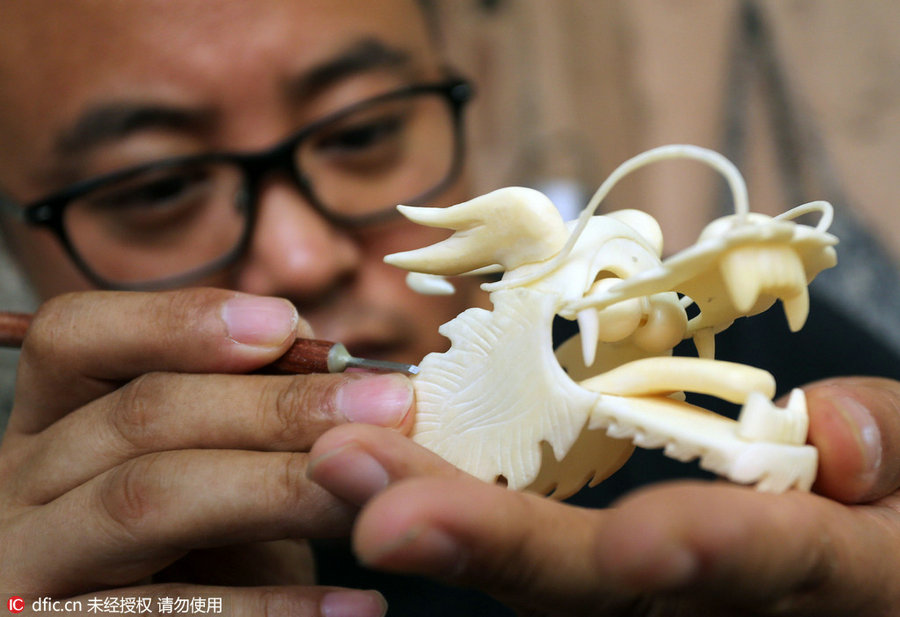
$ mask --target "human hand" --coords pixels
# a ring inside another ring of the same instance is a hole
[[[232,615],[281,614],[381,615],[384,601],[374,593],[296,585],[311,580],[310,571],[300,569],[305,553],[299,539],[347,534],[355,510],[308,481],[305,472],[310,445],[326,429],[349,421],[372,422],[400,431],[408,430],[413,396],[409,381],[401,376],[337,375],[280,376],[246,375],[278,358],[297,337],[312,333],[287,301],[206,289],[150,294],[96,292],[59,297],[45,305],[35,318],[22,349],[12,415],[0,449],[0,588],[24,597],[122,596],[220,596]],[[171,582],[159,587],[140,586],[162,579],[158,573],[198,548],[217,563],[201,569],[203,587]],[[231,579],[267,587],[227,588],[215,585]],[[233,552],[236,546],[247,547],[240,562]]]
[[[900,499],[900,383],[882,379],[850,378],[822,382],[806,387],[810,416],[810,439],[821,451],[816,494],[796,492],[774,495],[723,483],[678,482],[639,490],[607,510],[586,510],[477,481],[400,435],[366,426],[340,426],[321,437],[311,451],[310,477],[336,495],[363,508],[354,528],[354,548],[359,559],[369,567],[427,575],[454,584],[481,588],[527,614],[554,615],[684,616],[751,615],[833,616],[895,614],[900,603]]]

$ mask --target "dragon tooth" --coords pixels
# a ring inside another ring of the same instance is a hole
[[[715,336],[713,328],[703,328],[696,331],[693,336],[693,341],[698,353],[698,357],[712,360],[715,356]]]
[[[782,428],[781,415],[777,407],[764,395],[758,392],[751,392],[744,403],[739,416],[738,434],[741,438],[751,441],[778,441]]]
[[[667,435],[653,432],[649,430],[638,430],[632,440],[634,444],[642,448],[649,449],[654,449],[663,447],[667,444],[668,437]]]
[[[739,417],[738,436],[751,441],[766,441],[782,444],[802,445],[805,441],[808,428],[808,419],[805,396],[802,390],[796,389],[791,393],[787,407],[779,408],[764,395],[757,392],[751,393],[741,411]]]
[[[788,295],[790,291],[797,290],[806,287],[807,283],[804,266],[800,257],[794,250],[789,247],[778,247],[778,250],[773,250],[773,260],[777,260],[781,271],[781,283],[785,291],[784,295]]]
[[[785,414],[790,417],[791,426],[786,437],[788,442],[800,445],[805,443],[809,427],[809,420],[808,411],[805,394],[801,388],[796,388],[791,391],[788,402],[785,408]]]
[[[443,276],[412,271],[407,274],[406,279],[407,286],[418,293],[424,295],[452,295],[455,291],[454,285]]]
[[[585,367],[590,367],[595,363],[598,338],[599,322],[598,313],[593,307],[577,312],[577,321],[581,339],[583,359]]]
[[[790,297],[783,297],[782,300],[783,309],[787,318],[789,329],[793,332],[799,331],[804,325],[809,313],[809,293],[807,288],[804,284],[797,293]]]
[[[734,305],[739,311],[746,314],[752,310],[761,310],[756,306],[761,295],[781,298],[785,304],[785,309],[791,329],[795,331],[802,327],[808,314],[808,293],[806,289],[807,281],[802,261],[797,253],[789,247],[781,246],[749,246],[730,251],[722,258],[720,269],[726,287]]]
[[[806,415],[807,411],[806,399],[804,391],[800,388],[796,388],[791,391],[786,408],[794,413]]]
[[[669,457],[683,462],[687,462],[699,456],[697,449],[688,444],[682,444],[674,440],[667,442],[664,448],[665,455]]]
[[[809,311],[809,297],[806,277],[802,261],[795,251],[783,247],[777,254],[779,269],[781,273],[780,288],[773,290],[781,298],[790,329],[795,332],[802,328],[807,318]]]
[[[727,290],[734,306],[742,313],[748,313],[756,303],[761,289],[761,274],[759,264],[757,260],[757,251],[751,248],[733,249],[723,256],[720,265],[721,273]]]
[[[762,278],[761,285],[764,291],[783,290],[790,285],[788,282],[791,275],[791,270],[789,262],[785,260],[785,256],[784,251],[779,250],[779,247],[761,247],[753,250],[754,255],[758,269]],[[787,253],[789,256],[790,252],[788,249]]]
[[[579,318],[583,314],[589,319],[596,321],[596,329],[591,331],[596,333],[597,340],[609,343],[621,341],[632,334],[641,324],[645,317],[645,302],[640,298],[631,298],[623,301],[616,302],[599,310],[595,310],[593,316],[587,316],[585,309],[578,313]],[[585,297],[603,294],[623,281],[614,275],[596,280],[587,291]]]
[[[626,424],[622,424],[617,422],[613,422],[608,425],[607,430],[607,435],[616,439],[629,439],[634,433],[633,427]]]

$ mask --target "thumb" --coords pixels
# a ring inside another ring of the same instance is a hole
[[[890,379],[854,377],[834,379],[818,382],[805,388],[810,419],[809,441],[819,449],[820,459],[815,489],[820,494],[847,503],[861,503],[880,499],[900,489],[900,383]]]

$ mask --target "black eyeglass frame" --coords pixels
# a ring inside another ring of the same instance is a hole
[[[325,126],[372,106],[396,99],[430,93],[442,95],[449,107],[453,123],[454,151],[450,167],[441,182],[424,192],[407,200],[408,205],[419,205],[444,190],[457,179],[463,165],[465,141],[462,119],[464,107],[474,94],[474,86],[467,80],[455,77],[439,82],[412,85],[364,100],[312,122],[273,146],[261,152],[212,152],[164,159],[86,179],[24,206],[18,205],[0,195],[0,205],[27,224],[48,228],[53,232],[77,267],[95,284],[107,289],[145,291],[177,287],[205,277],[228,266],[244,254],[253,235],[256,224],[259,189],[262,180],[268,173],[281,172],[291,178],[301,194],[318,213],[336,225],[354,228],[380,223],[395,217],[397,213],[394,204],[384,210],[356,216],[332,212],[318,198],[309,179],[301,173],[294,156],[299,144]],[[177,275],[152,281],[133,283],[117,283],[98,275],[82,258],[70,240],[64,224],[65,208],[80,197],[106,185],[122,181],[143,173],[179,166],[213,163],[217,162],[235,165],[243,174],[242,195],[247,221],[244,231],[232,250],[210,263]]]

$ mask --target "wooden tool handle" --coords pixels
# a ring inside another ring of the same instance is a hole
[[[284,355],[263,369],[263,372],[285,374],[300,374],[329,373],[328,360],[329,354],[335,343],[327,341],[312,339],[297,339]]]
[[[32,315],[24,313],[0,312],[0,347],[16,347],[20,346],[25,337],[25,333],[30,324],[32,319]]]

